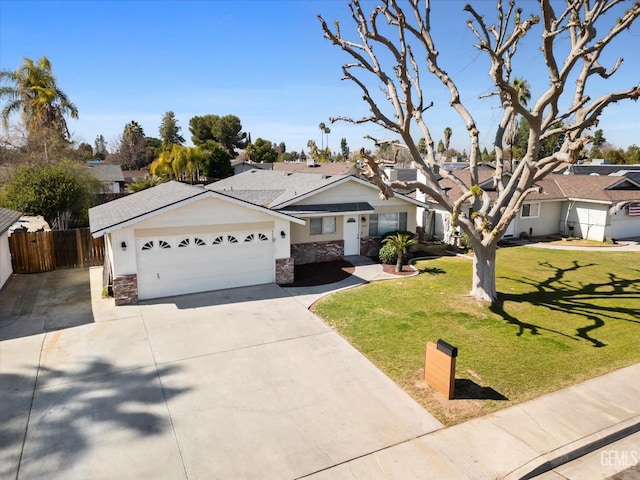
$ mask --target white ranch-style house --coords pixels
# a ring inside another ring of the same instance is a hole
[[[116,304],[134,303],[141,300],[235,287],[268,283],[288,284],[294,280],[294,265],[335,260],[348,255],[375,255],[379,247],[381,235],[394,230],[416,231],[419,207],[427,206],[416,199],[400,194],[388,200],[381,199],[377,187],[353,175],[330,175],[257,170],[251,170],[203,187],[172,181],[89,209],[90,228],[94,237],[105,236],[107,278],[112,286]]]

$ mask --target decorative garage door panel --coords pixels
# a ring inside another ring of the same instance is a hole
[[[147,299],[259,284],[271,283],[275,281],[275,265],[272,236],[272,231],[255,231],[208,235],[177,236],[137,239],[136,244],[138,275],[138,294],[140,299]]]

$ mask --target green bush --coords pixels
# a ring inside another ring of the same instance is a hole
[[[382,240],[382,246],[379,251],[378,256],[381,262],[385,264],[395,265],[397,261],[397,248],[393,243],[384,241],[389,237],[397,235],[399,234],[408,236],[409,239],[413,239],[416,235],[414,233],[406,231],[392,231],[394,232],[389,232],[383,235]],[[408,256],[406,253],[403,257],[403,263],[406,263]]]
[[[379,251],[378,255],[381,262],[385,264],[389,264],[392,265],[396,264],[397,260],[397,250],[395,246],[390,244],[383,244]]]

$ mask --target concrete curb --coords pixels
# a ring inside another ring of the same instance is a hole
[[[572,442],[540,456],[523,465],[502,478],[502,480],[528,480],[534,478],[558,467],[627,437],[640,431],[640,414]]]

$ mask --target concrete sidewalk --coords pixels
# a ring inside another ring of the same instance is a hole
[[[412,440],[346,463],[308,477],[314,480],[342,478],[369,480],[382,479],[501,479],[510,480],[534,478],[567,462],[624,438],[629,438],[631,442],[623,447],[639,454],[640,444],[633,445],[634,433],[640,431],[640,365],[633,365],[557,392],[451,427],[433,432]],[[628,467],[624,465],[603,464],[570,479],[607,478]]]
[[[544,242],[537,242],[523,241],[522,246],[529,246],[537,248],[560,250],[589,251],[625,252],[632,251],[640,251],[640,239],[635,238],[621,240],[615,244],[599,247],[601,246],[586,246],[572,245],[572,241],[563,242],[563,244],[551,244]]]

